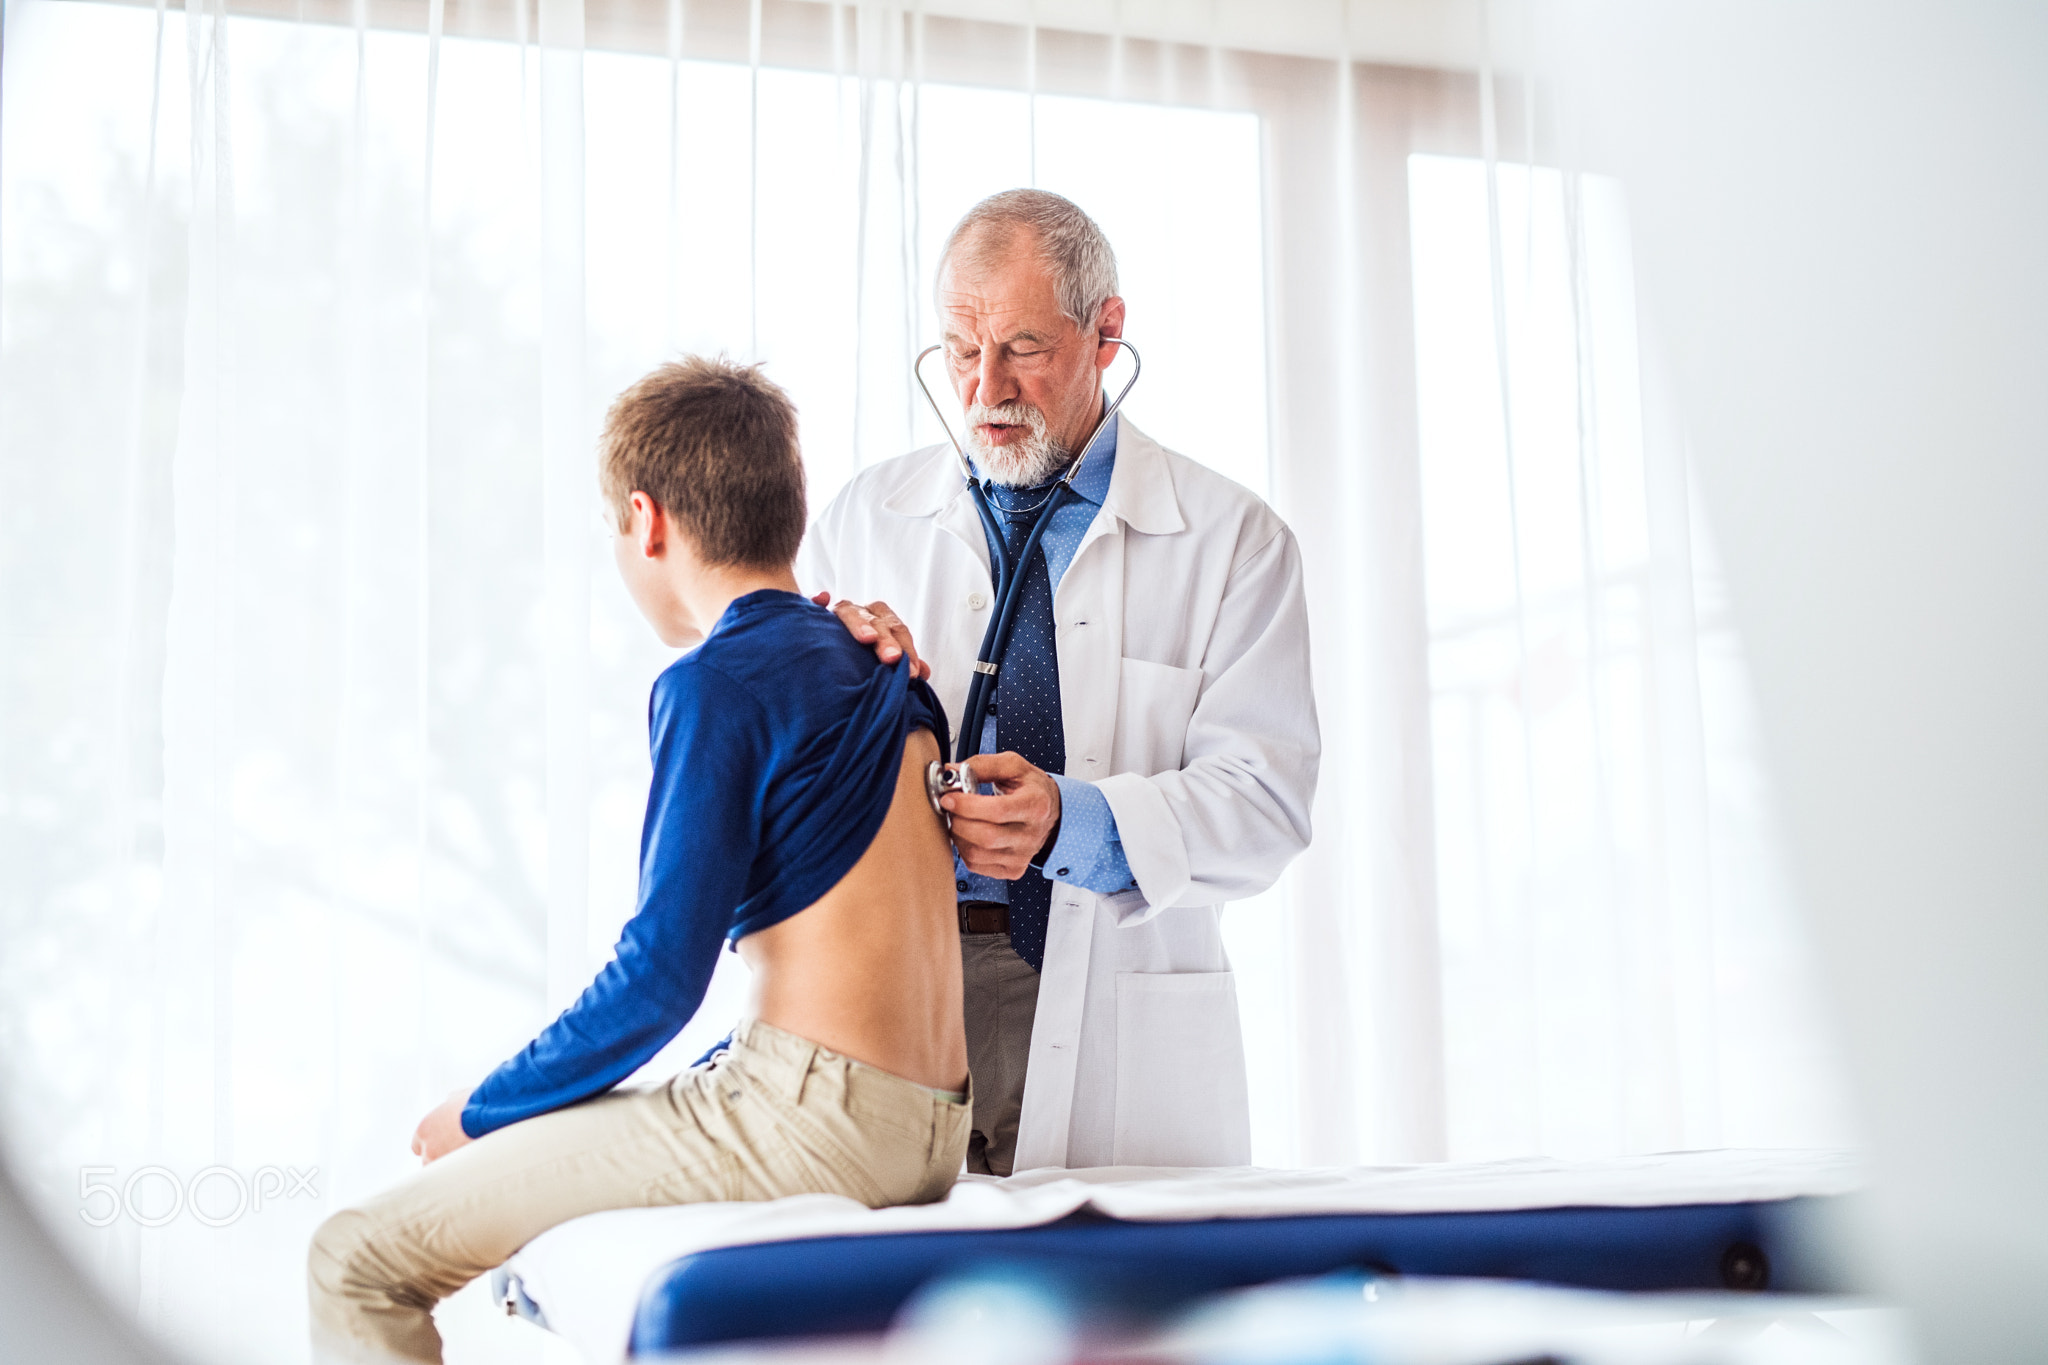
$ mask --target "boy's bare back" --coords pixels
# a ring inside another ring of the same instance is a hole
[[[879,833],[853,869],[825,896],[800,913],[739,941],[738,952],[755,974],[748,1014],[860,1062],[940,1091],[965,1091],[968,1068],[963,1019],[958,917],[950,843],[925,791],[926,764],[942,756],[931,732],[917,728],[907,738],[891,808]]]

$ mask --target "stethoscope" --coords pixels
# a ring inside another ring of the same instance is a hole
[[[967,764],[979,744],[996,687],[996,681],[1020,603],[1024,567],[1037,550],[1054,513],[1073,496],[1072,481],[1140,375],[1143,363],[1135,347],[1121,337],[1102,336],[1099,340],[1113,342],[1129,353],[1135,365],[1131,376],[1103,414],[1079,454],[1035,510],[1035,518],[1019,550],[1012,556],[996,513],[975,476],[973,466],[921,374],[922,361],[943,346],[936,344],[923,349],[913,361],[913,375],[954,449],[965,487],[975,506],[991,550],[991,571],[997,608],[986,629],[971,676],[963,721],[957,733],[955,763],[950,766],[935,761],[927,766],[927,789],[935,809],[945,791],[973,791],[973,780]]]

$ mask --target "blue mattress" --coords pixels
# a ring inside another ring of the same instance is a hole
[[[1504,1278],[1610,1290],[1828,1290],[1835,1286],[1801,1281],[1793,1230],[1810,1199],[1765,1202],[1402,1214],[1345,1214],[1168,1222],[1127,1222],[1084,1212],[1047,1225],[1016,1229],[822,1237],[715,1249],[680,1258],[653,1275],[642,1293],[631,1337],[631,1353],[642,1354],[727,1342],[882,1331],[918,1290],[935,1281],[986,1269],[1046,1276],[1127,1313],[1166,1315],[1211,1293],[1279,1280],[1342,1272]]]

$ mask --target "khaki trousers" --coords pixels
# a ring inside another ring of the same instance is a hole
[[[736,1029],[731,1049],[661,1085],[619,1091],[507,1126],[445,1156],[392,1189],[328,1219],[315,1234],[308,1259],[315,1360],[439,1362],[442,1345],[430,1312],[436,1302],[504,1261],[539,1233],[583,1214],[609,1209],[706,1201],[767,1200],[798,1193],[841,1193],[872,1207],[938,1201],[954,1183],[967,1146],[970,1104],[830,1052],[781,1029],[750,1019]]]
[[[1012,1174],[1040,977],[1014,950],[1008,933],[962,935],[964,1016],[972,1081],[973,1123],[968,1145],[967,1169],[973,1173],[1006,1176]]]

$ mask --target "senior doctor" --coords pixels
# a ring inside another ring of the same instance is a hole
[[[1248,1089],[1234,982],[1219,930],[1222,905],[1264,891],[1307,843],[1319,755],[1300,557],[1290,529],[1251,492],[1151,440],[1120,414],[1097,438],[1036,552],[1023,566],[1023,596],[973,770],[984,794],[947,795],[955,848],[974,1115],[968,1169],[1000,1175],[1039,1167],[1236,1165],[1249,1162]],[[968,453],[1013,551],[1106,408],[1102,383],[1126,319],[1112,251],[1097,225],[1072,202],[1040,190],[1011,190],[982,201],[953,228],[940,258],[937,295],[948,376],[968,415]],[[812,525],[798,563],[802,583],[840,598],[839,612],[885,634],[906,625],[957,723],[992,602],[991,548],[951,450],[941,444],[863,470]]]

